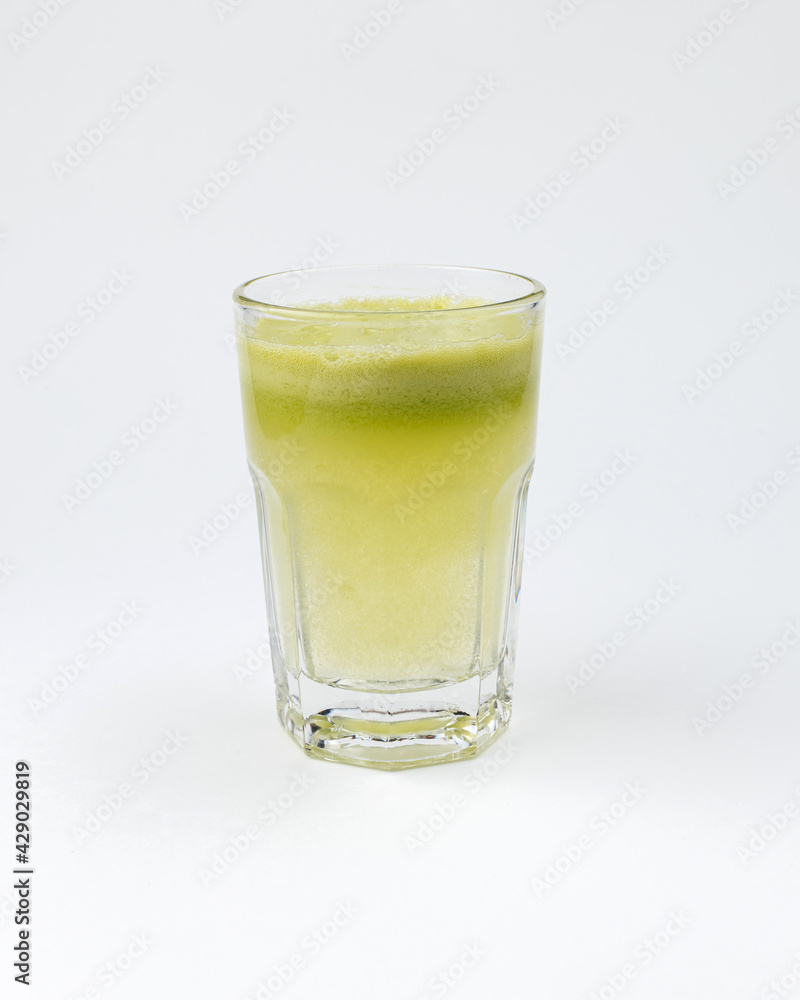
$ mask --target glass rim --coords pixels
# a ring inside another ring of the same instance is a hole
[[[516,272],[462,265],[444,265],[393,263],[391,264],[339,265],[306,268],[296,268],[264,275],[247,280],[236,287],[233,292],[233,301],[238,306],[260,309],[280,310],[292,315],[305,313],[317,316],[345,317],[410,316],[438,315],[457,313],[473,313],[478,311],[527,305],[543,300],[546,295],[546,287],[537,280]],[[518,278],[530,285],[530,291],[520,296],[469,306],[449,306],[441,308],[412,310],[369,310],[321,308],[310,305],[291,305],[279,302],[269,302],[248,297],[247,289],[256,282],[280,278],[285,275],[294,274],[298,275],[351,270],[388,270],[393,268],[421,270],[431,272],[436,270],[469,272]]]

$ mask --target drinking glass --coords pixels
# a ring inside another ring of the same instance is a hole
[[[527,492],[534,458],[545,290],[539,282],[513,273],[465,267],[374,265],[295,270],[247,281],[233,293],[247,454],[257,503],[272,660],[280,721],[301,747],[316,757],[393,770],[474,756],[502,732],[510,720]]]

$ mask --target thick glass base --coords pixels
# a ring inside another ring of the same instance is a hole
[[[362,691],[314,681],[304,676],[299,679],[284,675],[285,681],[278,685],[278,714],[286,730],[309,755],[329,760],[389,770],[402,769],[452,761],[475,756],[501,733],[509,721],[511,710],[511,692],[506,669],[510,664],[504,662],[487,675],[413,691]]]

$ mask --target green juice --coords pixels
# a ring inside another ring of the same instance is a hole
[[[312,311],[298,317],[264,316],[239,324],[238,345],[248,457],[262,513],[273,635],[288,674],[342,687],[413,691],[489,673],[504,656],[509,610],[520,582],[520,527],[534,450],[541,342],[541,313],[474,309],[478,301],[439,297],[409,300],[374,298],[316,306],[341,312],[341,321],[315,321]]]

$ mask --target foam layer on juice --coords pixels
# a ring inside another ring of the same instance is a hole
[[[397,420],[418,422],[433,419],[448,419],[505,399],[513,405],[525,391],[530,373],[533,330],[522,327],[519,316],[495,318],[489,331],[479,318],[468,317],[459,322],[442,315],[417,324],[411,319],[398,324],[396,312],[373,319],[356,330],[349,319],[346,324],[349,344],[333,344],[341,330],[328,324],[306,324],[292,329],[290,342],[275,342],[274,335],[284,333],[287,341],[290,333],[267,322],[261,328],[269,339],[247,337],[243,342],[242,363],[251,376],[261,433],[269,438],[283,434],[299,421],[312,419],[381,422]],[[412,306],[409,300],[371,300],[374,307]],[[426,308],[433,308],[432,300],[424,300]]]
[[[407,313],[437,307],[431,300],[419,300],[399,318],[397,300],[373,299],[373,315],[356,323],[345,313],[342,324],[264,322],[239,339],[248,454],[265,498],[276,609],[288,664],[324,681],[414,683],[461,679],[498,657],[502,641],[516,495],[533,452],[540,332],[528,313],[487,317],[479,310],[414,317]],[[439,309],[453,306],[453,299],[438,299]],[[298,623],[303,649],[295,645]]]

